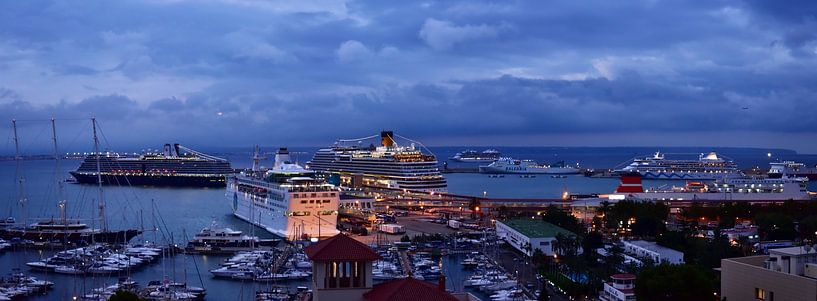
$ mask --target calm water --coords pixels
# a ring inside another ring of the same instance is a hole
[[[153,240],[154,235],[160,240],[174,241],[183,246],[188,237],[213,222],[250,233],[253,229],[231,215],[228,202],[223,201],[224,189],[133,187],[104,187],[109,225],[113,229],[161,226],[165,235],[151,232],[137,239]],[[450,192],[459,194],[482,195],[484,191],[488,196],[510,198],[557,198],[565,191],[573,193],[611,192],[618,184],[617,179],[594,179],[576,176],[558,179],[542,176],[529,179],[507,174],[504,178],[492,178],[479,174],[446,174]],[[15,162],[0,162],[0,217],[13,216],[20,220],[26,215],[30,217],[58,217],[55,174],[67,178],[67,172],[76,168],[80,161],[63,160],[61,172],[56,174],[53,161],[23,161],[23,170],[26,178],[25,189],[29,200],[24,211],[17,202],[17,186],[15,182]],[[264,285],[216,279],[207,271],[218,266],[225,256],[179,256],[145,266],[131,275],[143,285],[150,280],[157,280],[165,276],[207,288],[209,300],[253,300],[254,292]],[[649,154],[654,149],[638,148],[497,148],[506,155],[545,162],[565,161],[578,162],[585,167],[607,168],[615,166],[637,155]],[[65,300],[96,287],[115,282],[115,278],[86,278],[31,272],[40,278],[56,282],[56,287],[49,295],[31,300]],[[65,198],[68,202],[68,217],[90,218],[95,215],[97,200],[96,186],[65,184]],[[786,159],[793,159],[812,164],[817,163],[817,157],[778,150],[739,149],[722,149],[722,153],[738,161],[743,166],[768,164],[767,151],[786,155]],[[4,275],[16,267],[27,272],[26,262],[49,256],[58,250],[0,252],[0,274]],[[449,284],[458,289],[466,275],[456,264],[457,258],[449,258],[447,264]],[[249,166],[249,150],[228,156],[236,168]],[[314,148],[292,148],[295,158],[301,162],[309,160]],[[432,148],[439,158],[447,158],[464,148]],[[707,150],[677,149],[672,151],[680,153],[693,153]],[[669,183],[662,181],[645,181],[646,186],[656,186]],[[272,237],[267,232],[257,231],[257,236]]]

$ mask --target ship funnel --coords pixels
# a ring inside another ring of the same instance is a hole
[[[179,157],[181,155],[180,150],[180,144],[177,143],[173,145],[173,146],[174,157]]]
[[[280,169],[280,167],[284,164],[291,164],[291,161],[289,152],[287,148],[281,148],[276,152],[275,159],[273,169]]]
[[[621,175],[621,182],[615,191],[617,193],[642,193],[644,192],[642,184],[641,175],[638,173],[628,173]]]
[[[394,146],[394,142],[393,133],[392,131],[382,131],[381,134],[381,145],[385,147],[390,147]]]
[[[166,157],[171,157],[172,155],[171,148],[170,144],[165,144],[163,148],[163,155]]]

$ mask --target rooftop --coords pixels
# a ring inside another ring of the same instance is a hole
[[[423,300],[446,301],[457,301],[458,299],[447,292],[439,289],[437,285],[409,277],[398,280],[394,280],[374,286],[370,291],[364,294],[364,299],[368,301],[416,301]]]
[[[797,256],[809,254],[813,255],[817,252],[817,248],[813,248],[812,246],[796,246],[794,247],[778,248],[770,249],[768,250],[770,255],[780,255]]]
[[[624,241],[625,243],[629,243],[642,248],[655,252],[675,252],[680,253],[682,252],[667,247],[661,246],[654,242],[650,242],[641,240],[632,240],[628,241]]]
[[[373,261],[381,258],[372,248],[358,241],[343,234],[338,234],[327,239],[318,242],[307,247],[305,251],[310,260],[315,261]]]
[[[536,238],[549,237],[554,237],[560,233],[564,235],[575,235],[574,233],[550,223],[534,219],[512,219],[499,222],[519,232],[528,237]]]

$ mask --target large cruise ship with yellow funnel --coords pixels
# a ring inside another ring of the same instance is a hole
[[[418,142],[404,137],[395,135],[392,131],[383,131],[379,136],[379,145],[375,145],[372,141],[376,139],[377,135],[356,139],[340,139],[331,147],[318,150],[308,165],[310,169],[330,174],[339,175],[342,186],[365,187],[425,192],[447,192],[447,182],[440,172],[436,157],[432,154]],[[408,145],[399,145],[394,136],[406,141]],[[426,152],[421,151],[422,147]]]

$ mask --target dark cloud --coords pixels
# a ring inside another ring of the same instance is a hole
[[[346,1],[276,3],[263,1],[202,1],[85,1],[76,3],[13,1],[0,3],[0,117],[25,119],[99,117],[109,138],[125,145],[157,145],[169,140],[202,145],[273,143],[300,145],[324,145],[336,138],[355,136],[389,128],[429,141],[456,141],[479,144],[502,136],[552,137],[569,135],[573,144],[591,143],[616,145],[636,132],[646,133],[660,143],[694,145],[713,140],[700,140],[700,132],[726,136],[715,143],[744,146],[746,135],[730,139],[730,132],[812,135],[817,127],[813,109],[817,103],[817,21],[813,1],[795,5],[766,1],[704,1],[695,3],[668,1],[585,2],[557,1],[432,1],[424,2]],[[791,142],[792,147],[817,152],[814,142]],[[777,140],[758,139],[755,146],[776,146]]]

